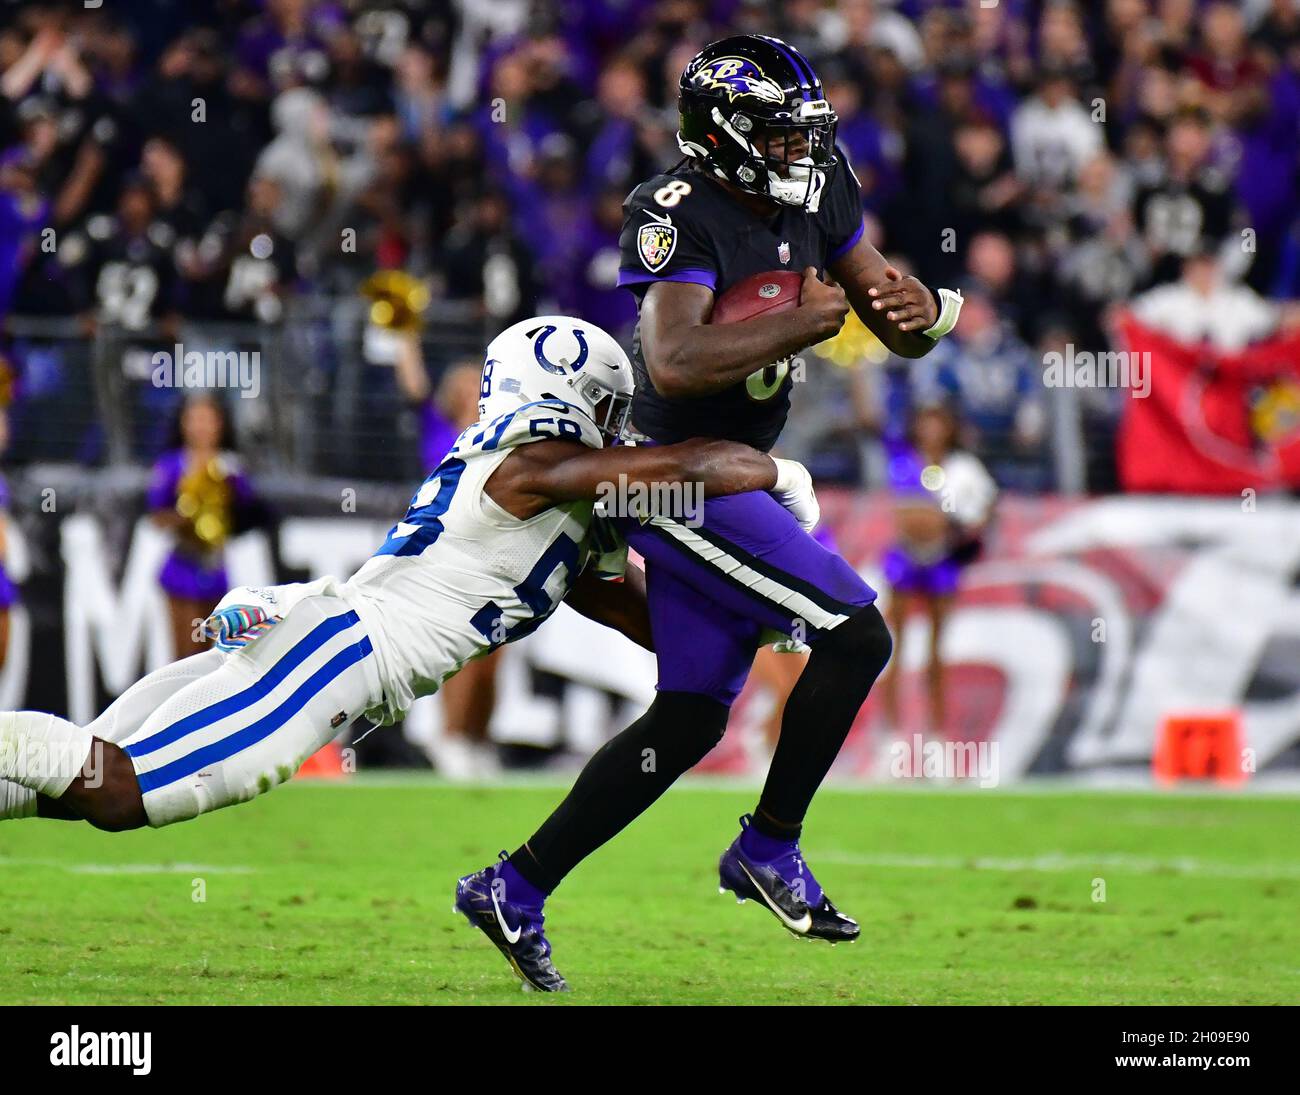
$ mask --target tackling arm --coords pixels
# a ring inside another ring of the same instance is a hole
[[[521,519],[525,519],[557,503],[582,500],[598,501],[623,484],[628,487],[683,483],[699,483],[706,497],[778,488],[778,465],[772,458],[748,446],[724,440],[694,439],[675,445],[636,447],[625,446],[596,450],[571,441],[550,440],[517,447],[490,478],[487,489],[493,500]]]

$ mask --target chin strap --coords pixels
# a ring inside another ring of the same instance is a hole
[[[936,341],[952,331],[957,322],[964,299],[959,292],[945,288],[936,291],[932,289],[938,311],[938,318],[930,327],[919,333]]]

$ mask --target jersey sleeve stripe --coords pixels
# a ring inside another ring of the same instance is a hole
[[[836,261],[850,251],[863,236],[865,226],[864,222],[860,222],[856,230],[847,241],[838,247],[828,256],[827,261],[829,263]]]
[[[617,286],[622,287],[649,282],[661,281],[693,283],[705,286],[712,290],[716,290],[716,273],[710,270],[700,269],[684,269],[661,275],[632,271],[620,270],[617,281]]]

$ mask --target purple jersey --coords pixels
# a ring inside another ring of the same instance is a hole
[[[636,188],[626,199],[619,284],[628,287],[640,300],[655,281],[687,282],[707,286],[717,296],[749,276],[782,268],[797,272],[811,266],[820,272],[851,249],[863,233],[862,198],[856,178],[843,161],[832,170],[817,213],[782,205],[770,219],[759,216],[731,197],[718,182],[685,161]],[[633,339],[632,356],[636,385],[632,418],[638,430],[658,441],[671,443],[694,437],[717,437],[743,442],[765,451],[773,446],[787,418],[792,382],[786,362],[759,369],[746,380],[718,393],[685,400],[667,400],[656,391],[646,368],[638,327]]]

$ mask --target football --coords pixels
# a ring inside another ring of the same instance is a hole
[[[753,275],[735,284],[715,301],[710,320],[714,324],[727,324],[741,322],[768,314],[777,314],[793,310],[798,306],[801,294],[802,273],[790,270],[774,270]]]

